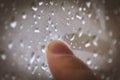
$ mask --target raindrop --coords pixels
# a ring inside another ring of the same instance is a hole
[[[91,5],[91,2],[89,0],[87,3],[86,1],[86,5],[89,9]]]
[[[95,53],[93,55],[94,58],[98,57],[98,55],[99,54]]]
[[[86,23],[85,20],[82,20],[82,24],[84,25]]]
[[[11,43],[8,44],[8,49],[12,49],[13,48],[13,44]]]
[[[70,26],[70,23],[68,22],[65,24],[68,26]]]
[[[13,79],[11,80],[16,80],[16,76],[13,75],[11,78]]]
[[[58,30],[55,26],[55,32],[59,31]]]
[[[28,64],[27,67],[28,70],[30,71],[32,68],[30,64]]]
[[[54,4],[54,2],[52,1],[50,1],[50,5],[53,6]]]
[[[37,28],[35,28],[34,33],[40,33],[40,30]]]
[[[93,62],[89,59],[87,61],[88,66],[89,65]]]
[[[37,22],[35,19],[34,24],[38,24],[38,20]]]
[[[63,11],[65,11],[64,2],[62,2],[61,6]]]
[[[71,36],[70,41],[73,41],[75,38],[75,34],[72,34],[72,38]]]
[[[76,18],[80,20],[82,20],[82,16],[81,16],[77,14],[76,13]]]
[[[41,60],[40,56],[37,56],[36,61],[38,62],[42,61]]]
[[[98,70],[98,66],[95,66],[94,69],[97,70]]]
[[[90,45],[91,47],[91,43],[88,42],[85,44],[85,48],[89,47]]]
[[[113,36],[113,32],[111,31],[110,30],[108,34],[111,38]]]
[[[107,21],[111,19],[109,18],[111,17],[107,16],[105,18]]]
[[[31,49],[33,47],[30,45],[28,45],[28,49]]]
[[[90,12],[88,15],[88,18],[91,18],[92,16],[92,14]]]
[[[20,46],[22,49],[24,46],[24,45],[21,41]]]
[[[111,54],[109,55],[113,54],[113,50],[111,48],[108,52],[108,54]]]
[[[68,14],[69,15],[71,15],[71,11],[69,9]]]
[[[41,6],[45,3],[41,1],[40,3],[39,1],[39,6]]]
[[[78,33],[78,37],[81,37],[83,33],[81,28],[79,28],[78,31],[79,35]]]
[[[108,61],[108,63],[112,63],[113,59],[112,61],[112,58],[109,58]]]
[[[52,24],[52,21],[49,17],[48,24]]]
[[[5,54],[1,54],[1,58],[2,60],[6,60],[6,58],[7,58]]]
[[[43,10],[39,11],[42,13],[45,11]]]
[[[82,11],[82,7],[79,7],[79,11]]]
[[[17,21],[14,21],[10,23],[10,27],[12,28],[16,28],[17,24]]]
[[[46,28],[47,32],[49,30],[49,26],[46,26],[45,30]]]
[[[53,17],[55,14],[53,10],[51,14]]]
[[[39,71],[38,76],[41,76],[41,73]]]
[[[45,45],[42,45],[41,48],[42,53],[46,53]]]
[[[40,14],[38,17],[39,21],[41,18]]]
[[[94,40],[92,42],[93,45],[97,47],[98,45],[97,40],[98,42],[98,37],[94,36]]]
[[[36,14],[34,14],[32,15],[34,19],[37,17]]]
[[[22,15],[22,19],[26,19],[27,17],[27,16],[24,12]]]
[[[38,8],[36,6],[32,6],[32,10],[36,12],[37,10],[38,12]]]
[[[46,71],[47,72],[48,72],[48,68],[47,64],[43,63],[41,65],[42,70]]]
[[[88,10],[84,7],[83,10],[84,11]]]
[[[32,71],[32,74],[36,74],[35,73],[38,68],[37,64]]]
[[[36,57],[34,52],[32,52],[30,62],[28,63],[32,64],[34,61]]]
[[[71,17],[71,20],[74,20],[74,17]]]

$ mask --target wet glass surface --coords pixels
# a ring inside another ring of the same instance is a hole
[[[93,70],[94,74],[98,76],[102,80],[120,80],[120,68],[119,70],[120,64],[119,60],[120,56],[120,23],[120,1],[118,0],[114,1],[110,0],[58,0],[0,0],[0,80],[52,80],[52,76],[49,70],[48,65],[46,59],[46,48],[49,42],[53,40],[61,40],[67,43],[73,51],[77,57],[78,57],[84,62]]]

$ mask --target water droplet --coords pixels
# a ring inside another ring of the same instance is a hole
[[[41,1],[40,3],[39,1],[39,6],[41,6],[45,3]]]
[[[28,45],[28,49],[31,49],[33,47],[30,45]]]
[[[46,26],[45,30],[46,28],[47,32],[49,30],[49,26]]]
[[[35,28],[34,33],[40,33],[40,30],[37,28]]]
[[[108,54],[111,54],[109,55],[113,54],[113,50],[111,48],[108,52]]]
[[[88,10],[84,7],[83,10],[84,11]]]
[[[98,70],[98,66],[95,66],[94,69],[97,70]]]
[[[93,39],[92,43],[94,46],[98,46],[97,40],[98,42],[98,37],[94,36],[94,41]]]
[[[17,77],[14,75],[12,75],[11,79],[14,80],[16,80]]]
[[[23,48],[24,46],[23,42],[20,42],[20,47]]]
[[[70,26],[70,23],[68,22],[65,24],[68,26]]]
[[[55,14],[53,10],[51,14],[53,17]]]
[[[40,14],[38,17],[39,21],[41,18]]]
[[[82,11],[82,7],[79,7],[79,11]]]
[[[62,2],[61,6],[63,11],[65,11],[64,2]]]
[[[82,24],[84,25],[86,23],[85,20],[82,20]]]
[[[113,59],[112,61],[112,58],[109,58],[108,61],[108,63],[112,63]]]
[[[8,44],[8,49],[12,49],[13,48],[13,44],[11,43]]]
[[[42,70],[46,71],[47,72],[48,72],[48,68],[47,64],[43,63],[41,65]]]
[[[52,21],[49,17],[48,24],[52,24]]]
[[[82,16],[81,16],[78,14],[76,14],[76,18],[80,20],[82,20]]]
[[[50,1],[50,5],[53,6],[54,4],[54,2],[52,1]]]
[[[72,15],[71,20],[74,20],[74,17]]]
[[[105,18],[107,21],[111,19],[109,18],[111,17],[107,16]]]
[[[39,71],[38,76],[41,76],[41,73]]]
[[[38,12],[38,8],[36,6],[32,6],[32,10],[36,12],[37,10]]]
[[[27,68],[30,72],[32,69],[31,65],[29,64],[28,63]]]
[[[69,15],[71,15],[71,11],[69,9],[68,14]]]
[[[39,11],[42,13],[45,11],[43,10]]]
[[[30,62],[28,63],[32,64],[34,61],[36,57],[34,52],[32,52]]]
[[[85,48],[86,48],[90,46],[91,46],[91,42],[90,44],[89,42],[85,44]]]
[[[10,23],[10,27],[12,28],[16,28],[17,24],[17,21],[14,21]]]
[[[24,12],[22,15],[22,19],[27,19],[27,16]]]
[[[88,15],[88,18],[91,18],[92,16],[92,14],[90,12]]]
[[[73,35],[71,36],[70,41],[73,41],[75,38],[75,34],[71,34]]]
[[[34,14],[32,15],[34,19],[37,17],[36,14]]]
[[[42,61],[41,60],[40,56],[37,56],[36,61],[38,62]]]
[[[89,9],[91,5],[91,2],[89,0],[87,3],[86,1],[86,5]]]
[[[55,26],[55,32],[59,31],[58,30]]]
[[[98,55],[99,54],[95,53],[93,55],[94,58],[98,57]]]
[[[5,54],[1,54],[1,58],[2,60],[6,60],[6,58],[7,58]]]
[[[41,48],[42,53],[46,53],[45,45],[42,45]]]
[[[89,65],[93,62],[89,59],[87,61],[88,66]]]
[[[38,65],[35,65],[32,71],[32,74],[36,74],[35,73],[38,68]]]
[[[108,33],[111,38],[113,36],[113,32],[112,31],[108,31],[110,32]]]
[[[78,33],[78,37],[81,37],[83,33],[81,28],[79,28],[78,31],[79,35]]]

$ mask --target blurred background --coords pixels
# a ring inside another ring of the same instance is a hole
[[[54,80],[50,72],[46,59],[46,48],[49,42],[53,40],[61,40],[67,43],[73,51],[77,57],[81,59],[84,62],[93,70],[94,74],[98,76],[102,80],[120,80],[120,60],[119,62],[120,56],[120,0],[64,0],[0,0],[0,80]]]

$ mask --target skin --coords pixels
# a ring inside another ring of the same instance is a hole
[[[69,48],[67,45],[60,41],[53,41],[48,45],[47,52],[47,58],[49,66],[55,80],[97,80],[96,76],[94,76],[92,72],[88,67],[87,65],[83,63],[80,59],[77,58],[74,54]]]

